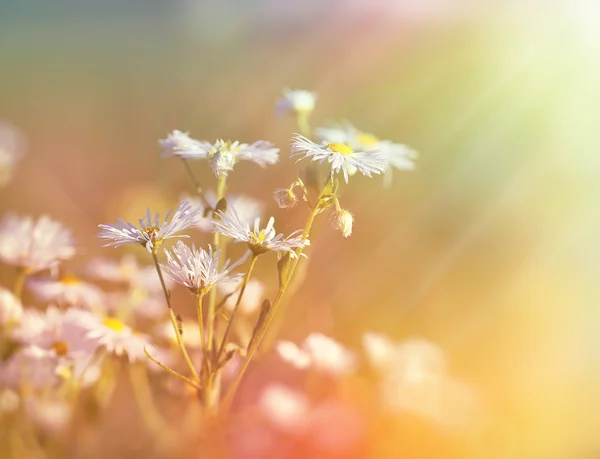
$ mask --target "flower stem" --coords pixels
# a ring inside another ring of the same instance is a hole
[[[291,280],[303,250],[301,246],[296,251],[286,275],[283,276],[283,281],[276,298],[272,306],[269,310],[264,320],[256,332],[248,348],[247,353],[237,374],[224,398],[224,406],[228,407],[233,400],[236,390],[242,379],[244,374],[267,331],[274,318],[281,303],[282,299]],[[309,215],[303,231],[302,238],[307,240],[316,216],[321,210],[320,205],[328,189],[331,185],[331,177],[325,184],[321,191],[317,200],[316,204]]]
[[[158,365],[170,374],[197,389],[200,390],[201,387],[195,382],[185,376],[170,368],[155,358],[151,355],[144,346],[144,351],[147,357],[153,362]]]
[[[197,194],[200,198],[203,204],[207,209],[212,207],[205,198],[202,186],[199,181],[194,174],[187,160],[182,157],[182,161],[191,180],[194,185]]]
[[[171,321],[176,337],[177,344],[182,353],[190,371],[193,376],[195,381],[201,381],[188,354],[182,339],[176,317],[171,305],[170,298],[170,294],[166,286],[160,265],[158,260],[155,248],[152,252],[154,262],[161,284],[167,304]]]
[[[27,269],[23,267],[17,269],[17,275],[13,289],[13,293],[16,298],[21,299],[22,294],[25,280],[27,276]]]
[[[308,122],[308,112],[304,111],[299,111],[297,114],[297,123],[301,134],[305,137],[309,138],[311,134],[311,130],[309,125]]]
[[[130,379],[134,395],[143,421],[154,436],[166,441],[166,427],[165,422],[160,413],[154,401],[146,368],[140,364],[128,365]]]
[[[216,361],[219,362],[221,356],[227,342],[228,337],[238,309],[242,299],[244,293],[252,272],[255,266],[258,256],[253,254],[247,271],[245,276],[239,293],[230,318],[227,325],[217,356]]]

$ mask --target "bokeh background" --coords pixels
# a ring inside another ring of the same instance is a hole
[[[289,137],[296,131],[293,117],[275,118],[274,103],[284,87],[316,90],[319,104],[310,121],[316,127],[331,119],[349,119],[365,131],[410,145],[420,153],[416,171],[396,174],[392,189],[383,189],[380,179],[354,178],[343,193],[343,204],[356,215],[355,232],[346,241],[323,220],[311,247],[306,281],[289,306],[280,334],[298,340],[311,331],[324,331],[354,347],[365,330],[382,331],[397,339],[419,336],[434,341],[446,351],[454,373],[479,388],[484,410],[480,441],[486,458],[592,458],[600,455],[600,311],[598,307],[600,263],[599,149],[600,91],[600,4],[592,0],[529,0],[496,2],[471,0],[140,1],[0,0],[0,117],[17,126],[28,138],[28,152],[14,180],[0,192],[0,212],[14,211],[32,215],[49,214],[74,229],[82,254],[68,266],[74,271],[92,256],[107,254],[95,237],[97,223],[140,217],[148,205],[160,212],[174,206],[191,185],[179,162],[160,159],[157,141],[175,128],[201,139],[273,140],[282,150],[281,164],[264,171],[252,164],[237,165],[229,189],[267,201],[281,231],[288,232],[303,225],[305,210],[279,211],[271,198],[272,189],[290,184],[299,170],[286,156]],[[275,267],[264,265],[262,274],[275,280]],[[213,177],[199,165],[197,171],[207,184]],[[2,280],[11,282],[12,271],[2,266]],[[425,444],[414,440],[413,458]]]

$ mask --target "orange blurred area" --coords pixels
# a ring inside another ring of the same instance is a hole
[[[228,1],[126,2],[58,2],[53,6],[0,0],[0,117],[18,127],[28,139],[27,153],[12,182],[0,191],[0,212],[53,216],[74,230],[80,254],[65,266],[75,273],[93,256],[118,256],[129,251],[149,263],[142,250],[102,248],[96,236],[97,224],[138,220],[148,207],[162,214],[194,190],[184,169],[174,158],[162,159],[156,142],[177,128],[199,139],[271,140],[282,150],[279,164],[264,170],[254,164],[238,164],[229,181],[229,190],[265,201],[281,232],[288,233],[303,226],[307,209],[279,210],[272,199],[273,189],[290,185],[300,169],[288,156],[290,136],[297,130],[293,116],[276,117],[273,108],[284,87],[305,88],[318,93],[317,106],[309,121],[313,129],[332,119],[346,119],[381,138],[408,144],[420,153],[415,172],[396,171],[391,189],[384,189],[381,178],[353,177],[342,191],[342,204],[356,216],[353,235],[345,240],[322,215],[308,251],[305,282],[291,300],[278,329],[281,336],[298,341],[312,331],[321,331],[357,349],[364,331],[384,332],[397,341],[418,336],[438,344],[446,353],[452,373],[476,388],[480,403],[476,426],[467,432],[447,433],[413,417],[382,423],[355,452],[356,457],[394,458],[581,459],[600,455],[600,391],[599,235],[600,228],[598,130],[600,93],[600,6],[593,2],[484,2],[444,0],[257,2]],[[98,451],[85,457],[132,457],[150,453],[140,439],[146,439],[125,386],[99,431]],[[277,284],[275,258],[264,257],[257,269],[274,294]],[[204,163],[192,165],[207,188],[215,187],[213,174]],[[14,282],[11,267],[0,267],[3,286]],[[352,397],[361,413],[368,412],[359,389]],[[318,457],[300,449],[285,457]],[[202,457],[192,446],[182,457]],[[198,232],[195,243],[206,244],[209,237]]]

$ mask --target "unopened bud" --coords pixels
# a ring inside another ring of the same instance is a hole
[[[334,213],[333,217],[335,226],[346,238],[352,234],[352,228],[354,219],[352,214],[348,211],[344,209],[340,209]]]
[[[297,204],[298,200],[293,190],[293,187],[285,189],[276,189],[274,193],[274,198],[277,204],[281,208],[291,208]]]

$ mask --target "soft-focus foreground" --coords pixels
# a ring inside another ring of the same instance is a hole
[[[528,459],[593,458],[600,453],[600,379],[598,294],[600,213],[595,199],[600,162],[595,150],[600,102],[600,9],[591,2],[509,2],[496,6],[466,0],[287,2],[89,2],[0,2],[0,458],[335,458]]]

